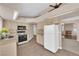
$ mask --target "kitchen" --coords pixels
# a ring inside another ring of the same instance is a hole
[[[3,18],[1,24],[2,22],[2,28],[7,29],[8,29],[7,37],[2,37],[4,38],[0,39],[4,41],[5,40],[8,42],[10,40],[12,41],[13,39],[13,43],[14,42],[16,46],[15,45],[16,49],[16,50],[14,49],[15,50],[11,49],[11,51],[17,51],[17,44],[18,45],[20,45],[28,42],[32,39],[34,34],[33,33],[33,24],[31,24],[23,22],[19,22],[11,20],[3,20]],[[10,53],[12,52],[6,52],[2,55],[13,55],[13,54]],[[14,54],[15,55],[18,55],[16,54],[18,53]],[[10,45],[9,42],[8,44]],[[0,20],[1,20],[1,19],[0,18]],[[3,43],[4,43],[4,42],[3,41]],[[8,47],[7,46],[7,48],[8,48]],[[1,51],[2,51],[2,50],[1,49]],[[5,51],[6,51],[6,50],[5,49]],[[7,54],[7,53],[8,53],[9,54]],[[7,41],[7,40],[8,40],[8,41]]]
[[[54,7],[55,9],[53,9],[51,4],[49,3],[43,4],[45,3],[38,4],[40,3],[36,4],[29,4],[31,3],[27,4],[28,3],[20,4],[22,3],[18,4],[7,4],[3,3],[5,4],[0,4],[0,16],[1,14],[0,21],[0,30],[1,28],[0,33],[1,31],[0,36],[1,40],[0,41],[0,47],[1,47],[0,51],[0,55],[13,55],[11,56],[22,55],[20,56],[25,55],[56,55],[54,54],[59,55],[77,55],[78,53],[76,54],[74,53],[78,51],[79,51],[77,42],[75,42],[75,46],[72,43],[72,39],[69,43],[71,42],[71,44],[67,45],[67,44],[66,40],[64,41],[65,43],[63,43],[63,40],[61,36],[62,36],[61,33],[61,29],[62,31],[61,27],[62,25],[65,21],[65,19],[67,20],[71,19],[71,20],[75,19],[76,21],[79,17],[76,17],[79,15],[78,11],[79,13],[79,7],[76,5],[79,5],[79,4],[70,4],[60,3]],[[67,46],[71,46],[72,49],[68,48],[69,47]],[[71,45],[73,45],[74,46],[74,50],[73,47]],[[56,9],[57,7],[59,9]],[[36,36],[35,38],[33,37]],[[67,52],[70,51],[72,52]],[[66,49],[65,47],[66,45]],[[76,49],[77,47],[77,51]],[[27,8],[28,7],[30,8]],[[43,12],[40,12],[41,11]],[[63,45],[65,46],[62,46]],[[69,51],[66,51],[67,50]],[[75,52],[74,51],[75,49]]]
[[[5,31],[6,28],[8,30],[7,33],[8,31],[7,36],[7,37],[1,37],[2,36],[1,34],[0,36],[1,39],[0,43],[2,44],[1,40],[2,41],[3,41],[3,45],[0,46],[5,48],[5,49],[9,48],[9,49],[10,52],[3,52],[5,53],[1,52],[0,55],[17,55],[17,45],[20,45],[28,42],[33,38],[34,34],[35,33],[33,28],[35,24],[36,23],[32,23],[37,20],[33,18],[30,18],[18,17],[18,11],[14,9],[10,8],[5,7],[7,6],[0,5],[0,16],[1,14],[0,20],[0,31],[3,31],[1,29],[4,29],[4,33]],[[9,41],[11,39],[12,44],[10,44],[8,43],[7,42]],[[8,50],[3,50],[2,47],[0,51],[8,51]],[[9,44],[11,46],[14,46],[12,47],[11,48],[6,46],[8,46],[8,45]],[[5,40],[6,42],[7,40],[6,44],[7,43],[6,45],[4,45]],[[31,23],[30,20],[33,20]],[[5,34],[2,34],[5,36],[6,36]],[[14,49],[13,47],[14,47],[15,47]]]

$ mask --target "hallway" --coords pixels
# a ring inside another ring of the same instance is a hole
[[[22,45],[18,46],[18,56],[78,56],[78,55],[68,51],[64,50],[60,50],[56,53],[55,54],[45,49],[40,45],[36,43],[35,39],[34,37],[31,41]]]

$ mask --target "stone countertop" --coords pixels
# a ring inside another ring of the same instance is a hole
[[[17,43],[16,39],[12,39],[6,38],[8,39],[1,39],[0,42],[0,46],[13,43]]]

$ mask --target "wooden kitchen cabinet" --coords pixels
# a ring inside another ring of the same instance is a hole
[[[17,56],[17,45],[15,40],[0,40],[0,56]]]

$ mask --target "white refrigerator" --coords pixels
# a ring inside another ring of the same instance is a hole
[[[44,48],[45,48],[54,53],[56,53],[60,47],[60,41],[61,37],[60,36],[60,32],[59,25],[45,25],[44,28]]]

